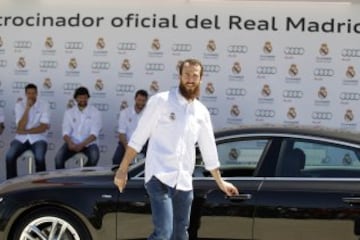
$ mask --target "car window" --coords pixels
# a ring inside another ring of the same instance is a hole
[[[247,140],[237,140],[235,141],[218,143],[217,146],[218,154],[223,176],[252,176],[253,172],[257,165],[267,144],[268,140],[264,139],[249,139]]]
[[[277,169],[277,176],[296,177],[321,177],[325,178],[330,177],[351,178],[360,177],[360,162],[358,149],[343,145],[317,141],[318,142],[290,139],[285,144],[287,148],[283,153]]]

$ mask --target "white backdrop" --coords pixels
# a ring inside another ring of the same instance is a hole
[[[28,5],[16,1],[0,3],[0,107],[4,108],[6,130],[0,138],[0,150],[2,154],[1,169],[4,169],[5,153],[14,135],[14,118],[13,109],[17,98],[23,97],[24,87],[29,81],[38,85],[40,98],[49,101],[51,108],[51,128],[49,134],[49,150],[47,154],[47,169],[54,169],[54,155],[63,142],[61,136],[61,123],[66,106],[70,103],[75,88],[81,85],[87,86],[91,93],[91,103],[96,105],[102,113],[104,125],[100,140],[101,158],[99,165],[111,164],[111,159],[116,146],[117,117],[121,107],[132,105],[135,91],[141,88],[148,90],[151,95],[178,85],[177,64],[185,58],[192,57],[202,60],[205,66],[205,73],[201,91],[201,101],[210,109],[215,129],[258,123],[274,123],[300,125],[316,125],[358,131],[359,100],[360,18],[358,5],[334,4],[271,3],[185,4],[126,4],[113,2],[105,5],[91,4],[64,5],[56,1],[47,4],[30,0]],[[19,170],[24,172],[25,167],[22,162]],[[5,170],[1,170],[0,177],[4,178]]]

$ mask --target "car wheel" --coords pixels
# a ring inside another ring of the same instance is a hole
[[[91,239],[88,232],[80,221],[63,210],[61,210],[54,208],[43,208],[45,209],[40,209],[25,216],[24,216],[16,226],[14,232],[14,239],[19,240],[31,240],[35,239],[48,240],[56,239],[67,240],[74,240]]]

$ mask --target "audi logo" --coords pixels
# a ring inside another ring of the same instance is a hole
[[[272,75],[277,73],[277,68],[272,66],[258,66],[256,72],[257,70],[257,74],[266,75]]]
[[[335,74],[333,69],[321,68],[316,68],[313,73],[315,75],[313,76],[318,76],[329,77],[334,75]]]
[[[273,118],[275,115],[275,111],[270,109],[258,109],[255,111],[255,115],[256,117],[265,118]]]
[[[41,67],[39,68],[56,68],[58,64],[57,65],[57,61],[41,61],[39,66]]]
[[[135,91],[135,87],[134,85],[124,84],[118,84],[116,87],[116,91],[118,92],[122,92],[131,93]]]
[[[83,48],[83,42],[79,42],[75,41],[76,42],[66,42],[65,45],[65,49],[72,50],[79,50]]]
[[[172,51],[177,52],[188,52],[192,50],[192,46],[191,44],[187,44],[180,43],[176,44],[173,44],[172,47]]]
[[[80,83],[64,83],[63,88],[65,91],[72,91],[78,88],[79,86],[80,88]]]
[[[227,88],[225,92],[227,96],[245,96],[247,94],[247,90],[243,88]]]
[[[108,111],[109,109],[109,104],[103,103],[93,103],[94,106],[100,111]]]
[[[14,48],[31,48],[32,44],[32,42],[30,41],[14,41]]]
[[[360,57],[360,49],[343,49],[341,53],[342,57]]]
[[[204,68],[204,72],[216,73],[220,71],[221,69],[222,68],[218,65],[204,65],[203,68]]]
[[[28,83],[29,82],[23,82],[17,81],[12,83],[12,88],[15,89],[24,89],[25,87]]]
[[[117,46],[118,50],[125,51],[137,50],[136,49],[136,43],[128,42],[119,42]]]
[[[331,120],[333,115],[331,112],[313,112],[312,115],[312,119],[319,120]]]
[[[219,114],[219,109],[214,107],[208,107],[208,110],[211,116],[215,116]]]
[[[6,67],[7,65],[7,61],[3,59],[1,59],[0,62],[0,67]]]
[[[304,93],[302,92],[304,91],[296,90],[284,90],[283,93],[283,97],[288,98],[302,98]]]
[[[354,92],[341,92],[340,95],[340,97],[339,97],[341,100],[356,101],[360,100],[360,93]]]
[[[108,70],[110,67],[110,63],[108,62],[93,62],[91,66],[92,69],[103,70]]]
[[[147,63],[145,66],[146,71],[163,71],[165,69],[165,65],[161,63]]]
[[[305,53],[305,49],[302,47],[285,47],[284,52],[287,55],[303,55]]]
[[[248,47],[244,45],[230,45],[229,47],[228,45],[227,51],[230,53],[246,53],[248,51]]]
[[[7,102],[4,100],[0,100],[0,107],[3,108],[5,107]]]
[[[57,109],[56,108],[56,102],[52,101],[49,101],[49,108],[53,110]]]

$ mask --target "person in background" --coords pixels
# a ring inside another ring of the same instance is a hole
[[[38,96],[37,86],[31,83],[25,86],[25,91],[26,99],[19,99],[15,105],[15,114],[16,132],[15,139],[10,143],[10,147],[6,154],[6,163],[7,179],[9,179],[17,176],[17,158],[23,153],[28,150],[32,151],[34,155],[36,172],[45,171],[46,167],[45,155],[46,155],[48,145],[47,142],[47,132],[49,128],[50,119],[49,108],[49,104],[38,99],[37,94]]]
[[[230,196],[238,194],[238,189],[232,184],[223,180],[219,170],[219,162],[209,110],[198,100],[203,71],[203,65],[197,59],[187,59],[180,64],[179,71],[179,86],[169,91],[158,93],[150,98],[135,131],[131,137],[123,159],[114,177],[114,182],[120,192],[124,191],[127,181],[127,174],[130,163],[145,143],[149,139],[145,164],[145,186],[150,200],[154,230],[148,239],[172,239],[183,240],[188,239],[187,231],[189,224],[190,214],[193,197],[192,175],[195,164],[195,146],[197,142],[204,160],[205,168],[210,171],[220,189]]]
[[[88,102],[90,95],[87,88],[83,87],[78,87],[74,93],[75,104],[73,107],[66,110],[64,116],[62,126],[62,131],[63,139],[65,142],[58,151],[55,157],[55,165],[56,169],[61,169],[65,168],[65,162],[77,153],[84,153],[88,159],[85,166],[96,166],[100,156],[100,153],[98,145],[98,139],[102,126],[102,119],[99,110],[95,107],[88,104]]]
[[[144,108],[148,99],[148,95],[147,91],[143,90],[138,90],[135,94],[134,102],[134,107],[129,107],[121,110],[119,118],[118,125],[119,141],[115,152],[112,160],[114,164],[118,165],[122,159],[129,140],[137,125],[139,119],[142,114]],[[146,147],[141,151],[145,156]]]

